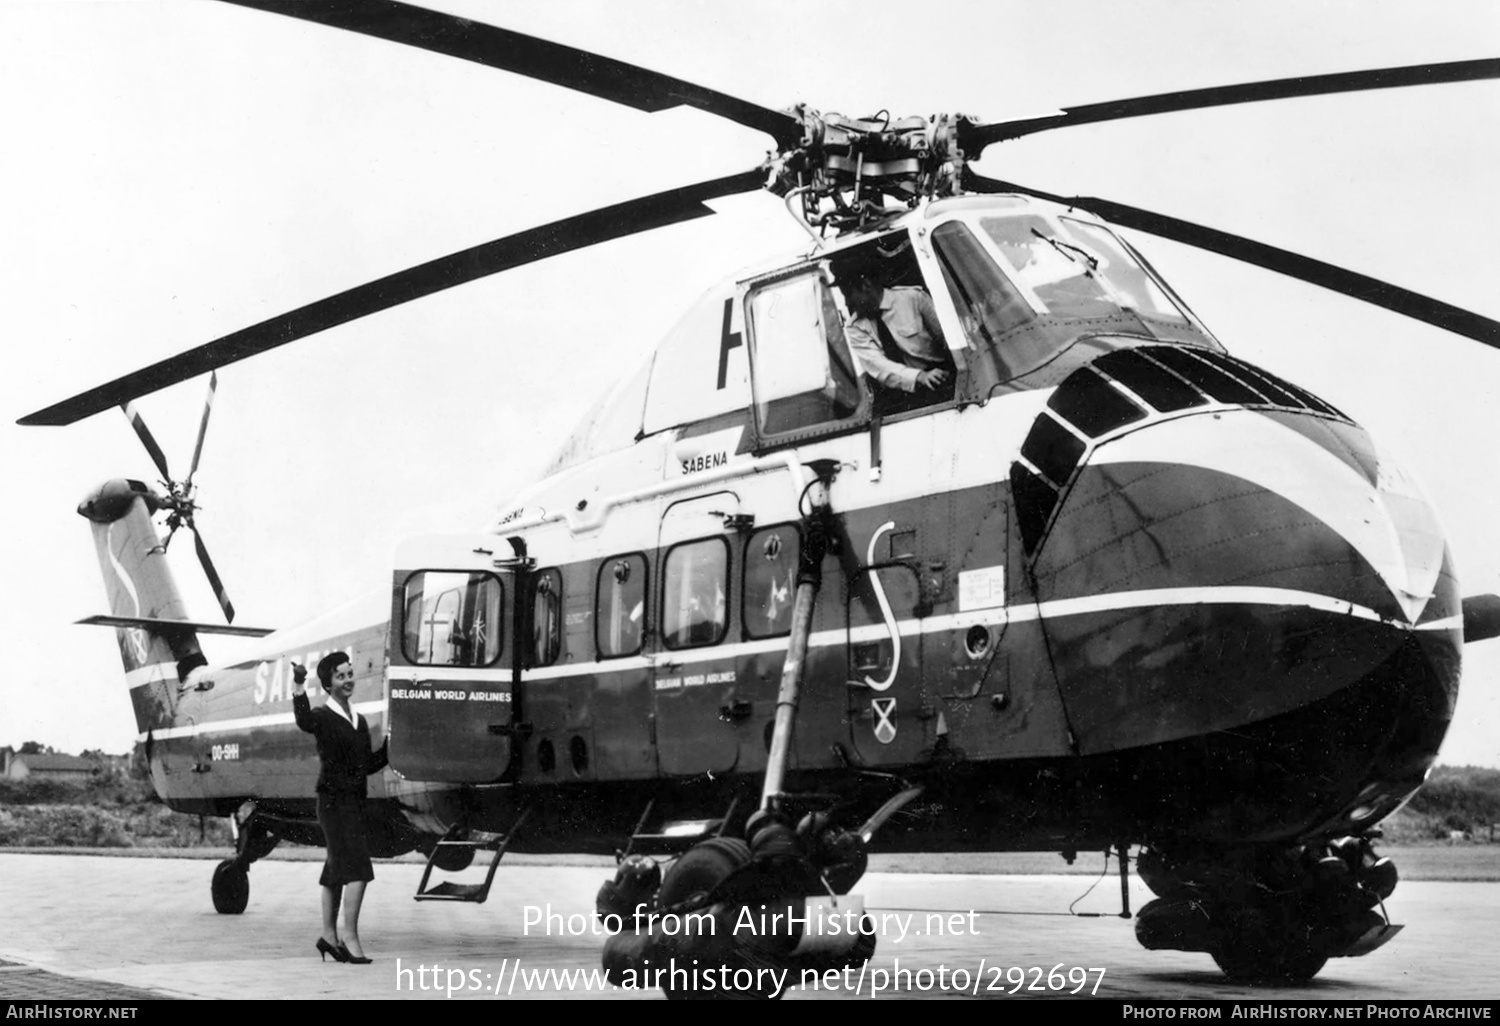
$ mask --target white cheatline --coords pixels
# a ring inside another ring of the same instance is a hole
[[[1213,586],[1132,591],[1054,600],[1042,603],[985,609],[900,621],[896,625],[901,636],[964,631],[975,625],[992,626],[1121,610],[1200,605],[1248,605],[1307,609],[1382,624],[1401,631],[1461,630],[1463,617],[1456,615],[1414,626],[1340,598],[1303,591],[1265,587]],[[672,670],[689,665],[786,651],[786,636],[746,642],[526,670],[522,674],[522,683],[651,669]],[[289,711],[156,730],[155,737],[165,739],[253,729],[294,723]],[[511,670],[443,667],[424,667],[413,673],[408,667],[391,671],[391,680],[507,680]],[[815,632],[809,638],[810,649],[887,639],[890,632],[884,623]],[[356,703],[354,709],[370,717],[386,713],[385,700]]]
[[[294,713],[286,712],[222,720],[184,726],[163,728],[152,731],[154,738],[163,740],[295,724]],[[387,703],[383,700],[354,703],[351,708],[354,712],[369,717],[385,715]],[[137,740],[143,741],[146,735],[141,733]]]

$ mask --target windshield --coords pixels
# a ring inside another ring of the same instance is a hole
[[[945,221],[932,230],[933,249],[942,278],[971,350],[983,356],[970,370],[984,367],[999,383],[1021,378],[1050,362],[1081,338],[1105,334],[1123,334],[1198,343],[1213,343],[1125,244],[1103,227],[1072,217],[1025,212]]]
[[[1017,216],[981,218],[980,225],[1008,263],[1006,270],[1040,312],[1057,316],[1086,318],[1110,316],[1122,307],[1146,317],[1187,323],[1186,318],[1116,239],[1104,229],[1073,218],[1061,217],[1055,222],[1034,214]]]

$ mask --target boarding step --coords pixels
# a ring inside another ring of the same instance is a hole
[[[529,805],[518,816],[506,833],[491,833],[466,830],[462,824],[455,824],[434,846],[428,857],[424,872],[414,899],[418,901],[458,901],[482,903],[486,900],[500,862],[508,846],[530,814]],[[461,883],[453,881],[441,881],[429,886],[429,881],[435,867],[447,856],[457,855],[460,859],[466,850],[471,859],[481,851],[493,853],[482,883]]]

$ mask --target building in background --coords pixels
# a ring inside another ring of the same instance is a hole
[[[78,783],[84,783],[109,768],[109,763],[70,755],[50,753],[21,753],[8,747],[0,748],[0,778],[14,780],[47,779]]]

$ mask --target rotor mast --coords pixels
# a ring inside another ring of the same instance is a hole
[[[820,232],[853,230],[891,214],[888,198],[909,209],[922,200],[956,195],[962,187],[965,156],[959,145],[960,124],[974,125],[973,119],[950,114],[894,119],[884,109],[867,118],[853,118],[837,113],[822,114],[801,103],[786,112],[803,126],[800,142],[775,154],[768,163],[771,176],[766,188],[775,195],[800,199],[800,217],[808,227]]]

